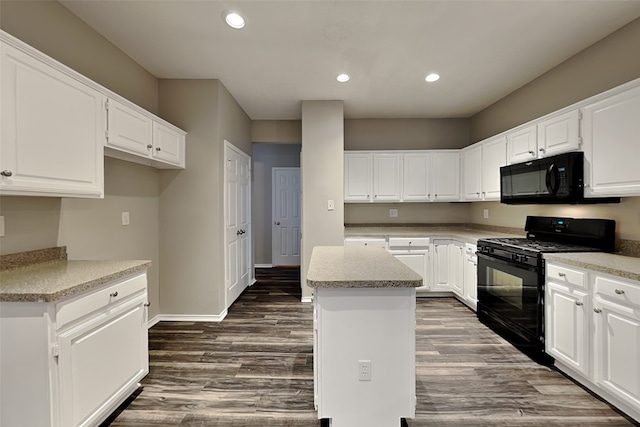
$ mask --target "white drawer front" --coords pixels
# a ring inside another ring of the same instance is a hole
[[[429,247],[430,238],[406,238],[389,238],[389,247]]]
[[[127,278],[119,281],[93,292],[83,294],[69,300],[63,301],[56,305],[56,321],[57,331],[66,325],[91,313],[104,308],[111,304],[116,304],[129,298],[132,296],[146,291],[147,285],[146,271],[136,276]]]
[[[380,247],[387,248],[387,243],[386,239],[382,238],[346,238],[344,244],[346,246],[367,246]]]
[[[581,271],[572,269],[562,266],[551,264],[546,264],[546,272],[547,280],[554,281],[554,282],[581,288],[586,289],[587,278],[586,273]]]
[[[595,292],[604,298],[613,301],[626,305],[633,305],[640,306],[640,283],[623,281],[605,277],[596,276],[595,281]]]

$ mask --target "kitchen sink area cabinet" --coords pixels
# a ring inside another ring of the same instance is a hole
[[[640,91],[640,81],[637,80],[608,92],[609,96],[603,98],[599,96],[591,103],[582,108],[583,118],[581,122],[581,131],[585,156],[585,197],[616,196],[631,196],[640,194],[640,171],[636,160],[640,158]]]
[[[0,32],[2,79],[1,83],[0,146],[2,153],[0,160],[0,195],[19,195],[98,198],[102,198],[104,193],[103,176],[103,146],[106,127],[104,108],[105,96],[97,90],[83,83],[80,75],[51,58],[23,45],[18,41],[4,32]]]
[[[37,276],[48,269],[58,271],[58,277],[67,276],[83,277],[80,287],[84,287],[87,268],[105,271],[112,268],[110,264],[127,265],[123,275],[115,272],[115,278],[86,290],[78,292],[64,289],[58,293],[33,295],[20,294],[16,297],[4,294],[0,307],[0,372],[2,376],[0,423],[3,427],[46,426],[58,427],[99,425],[139,387],[139,382],[148,372],[147,279],[146,270],[140,271],[141,262],[79,262],[84,266],[37,267],[33,270]],[[9,282],[21,273],[7,275]],[[97,284],[103,280],[97,275]],[[69,293],[73,295],[57,297]]]

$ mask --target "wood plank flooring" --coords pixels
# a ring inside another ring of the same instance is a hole
[[[185,426],[263,427],[276,426],[317,427],[321,425],[313,408],[312,304],[300,304],[299,269],[257,269],[258,283],[246,290],[230,309],[222,323],[160,322],[149,330],[150,374],[143,380],[141,389],[105,422],[103,426]],[[419,298],[417,305],[417,341],[416,345],[417,401],[416,418],[407,420],[410,427],[510,426],[617,427],[637,425],[556,371],[536,364],[479,322],[474,313],[453,298]]]

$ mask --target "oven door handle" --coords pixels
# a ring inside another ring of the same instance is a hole
[[[538,271],[538,267],[536,266],[525,265],[507,261],[502,259],[486,255],[477,251],[477,256],[490,262],[498,263],[509,267],[536,272]]]

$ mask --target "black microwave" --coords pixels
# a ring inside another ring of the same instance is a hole
[[[618,203],[621,198],[584,198],[584,152],[571,152],[563,154],[500,167],[500,174],[501,202],[507,204],[571,204],[594,203]]]

